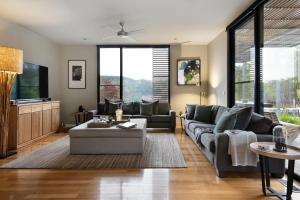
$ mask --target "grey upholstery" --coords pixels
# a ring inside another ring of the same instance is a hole
[[[176,112],[170,109],[170,104],[167,102],[159,102],[158,105],[158,115],[140,115],[140,102],[126,102],[124,107],[124,113],[123,117],[126,118],[143,118],[147,120],[147,128],[168,128],[173,132],[175,131],[176,127]],[[107,113],[105,107],[105,103],[99,103],[98,107],[99,111],[95,110],[89,111],[93,114],[90,116],[101,115],[107,115]]]
[[[184,126],[186,134],[190,136],[191,138],[208,159],[215,167],[217,175],[220,177],[224,177],[227,172],[242,172],[253,171],[258,170],[258,167],[248,167],[240,166],[236,167],[232,166],[232,163],[230,155],[228,155],[228,149],[229,139],[228,135],[223,133],[219,133],[213,134],[212,131],[220,118],[225,111],[229,111],[231,109],[223,106],[213,105],[211,112],[211,123],[209,124],[193,120],[185,119]],[[276,124],[269,119],[259,114],[253,113],[251,117],[249,126],[245,129],[257,133],[257,137],[258,141],[272,141],[272,129]],[[275,177],[283,177],[285,170],[285,164],[284,160],[276,159],[269,159],[270,173]]]
[[[210,152],[214,153],[215,151],[215,135],[211,133],[203,133],[201,136],[201,143],[205,148],[209,149]]]

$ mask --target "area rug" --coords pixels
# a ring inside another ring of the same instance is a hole
[[[67,136],[30,153],[8,163],[1,165],[0,168],[27,169],[89,169],[112,168],[181,168],[186,167],[186,164],[177,141],[174,135],[170,133],[148,133],[144,149],[144,153],[140,155],[69,155],[69,136]]]

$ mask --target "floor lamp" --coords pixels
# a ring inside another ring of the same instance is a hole
[[[4,158],[14,153],[8,151],[8,127],[9,119],[10,99],[11,91],[17,74],[21,74],[23,70],[23,51],[19,49],[12,48],[3,46],[0,46],[0,158]]]
[[[200,81],[196,83],[196,86],[200,88],[200,95],[199,93],[200,97],[200,106],[202,104],[201,100],[202,102],[202,94],[201,85],[201,81]]]

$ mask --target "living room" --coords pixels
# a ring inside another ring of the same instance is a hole
[[[299,44],[300,35],[299,18],[300,1],[296,0],[245,0],[155,1],[73,1],[2,0],[0,7],[0,80],[1,89],[0,164],[0,199],[212,199],[277,199],[300,199],[300,161],[300,146],[299,127],[300,123]],[[282,137],[284,142],[277,146],[276,137],[282,142]],[[134,128],[123,127],[129,124]],[[277,193],[270,185],[281,192]]]

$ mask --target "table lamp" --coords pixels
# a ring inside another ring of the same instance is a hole
[[[17,74],[22,74],[23,70],[23,51],[19,49],[4,46],[0,46],[0,158],[4,158],[9,156],[10,154],[8,150],[8,129],[9,117],[10,101],[10,97],[13,85]]]

